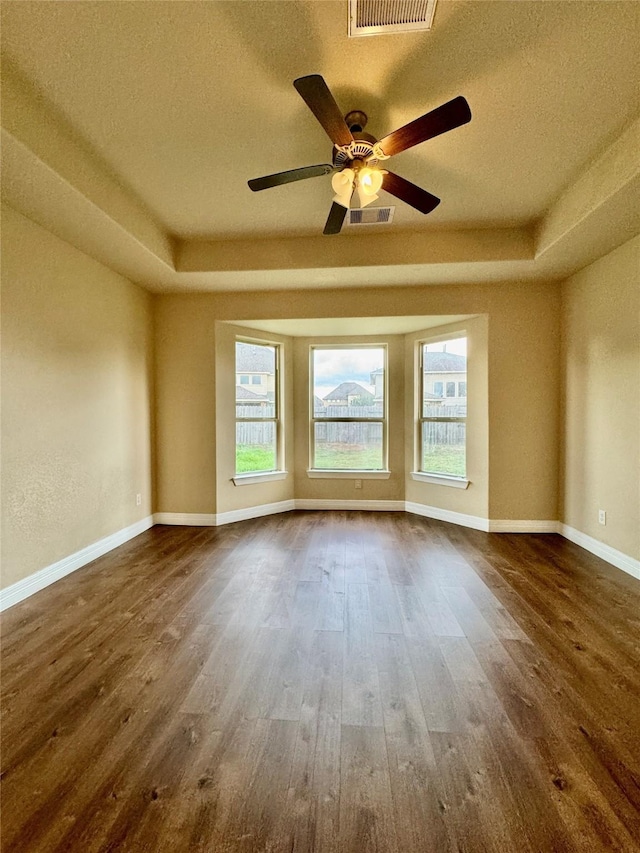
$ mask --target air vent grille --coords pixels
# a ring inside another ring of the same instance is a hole
[[[348,209],[347,225],[370,225],[388,223],[392,222],[395,210],[394,206],[384,207],[353,209]]]
[[[436,0],[349,0],[349,37],[373,35],[387,33],[408,32],[418,30],[430,30],[435,10]]]

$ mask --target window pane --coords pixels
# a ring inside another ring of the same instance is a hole
[[[236,427],[236,473],[272,471],[276,469],[276,430],[274,422],[237,422]]]
[[[315,434],[315,452],[314,469],[368,469],[379,470],[383,468],[383,427],[382,423],[352,422],[328,422],[314,424]]]
[[[453,411],[452,407],[458,407],[466,404],[466,390],[467,368],[466,362],[467,338],[463,337],[423,345],[422,359],[423,363],[423,389],[422,412],[423,417],[434,416],[434,407],[439,406],[438,415],[444,417],[461,415],[467,412]],[[460,396],[465,398],[461,404]],[[459,391],[464,387],[464,394]]]
[[[422,422],[422,471],[429,473],[438,473],[464,477],[466,473],[466,454],[465,450],[466,424],[453,422]]]
[[[274,418],[276,414],[276,347],[268,345],[252,344],[236,341],[236,417],[261,418]],[[252,388],[247,387],[251,381]]]
[[[384,376],[385,350],[381,347],[352,348],[319,348],[313,350],[313,418],[353,417],[351,418],[383,417],[385,382]]]
[[[458,392],[458,396],[461,397],[466,397],[466,382],[460,382],[459,385]]]

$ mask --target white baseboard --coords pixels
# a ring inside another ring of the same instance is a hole
[[[345,510],[368,511],[404,511],[406,502],[399,500],[342,500],[319,499],[295,499],[295,508],[302,510]]]
[[[164,525],[193,526],[220,526],[239,521],[290,511],[296,508],[296,502],[292,500],[282,501],[234,510],[216,514],[198,513],[171,513],[163,512],[155,513],[153,517],[155,524]]]
[[[269,515],[287,512],[296,509],[296,502],[292,499],[268,504],[264,504],[226,512],[217,514],[216,519],[216,525],[222,525]]]
[[[408,501],[404,503],[406,511],[415,514],[425,517],[448,522],[487,532],[489,529],[489,520],[484,518],[435,507]]]
[[[27,598],[65,576],[82,567],[147,530],[153,526],[154,521],[151,515],[138,522],[99,540],[51,565],[46,567],[0,591],[0,612]]]
[[[640,561],[601,542],[563,523],[547,520],[491,520],[417,503],[401,501],[348,500],[342,501],[307,499],[297,499],[256,506],[218,514],[178,513],[157,513],[104,538],[0,591],[0,612],[16,604],[126,542],[157,524],[192,526],[216,526],[297,509],[312,510],[405,511],[425,517],[448,522],[487,532],[540,533],[558,533],[591,553],[640,580]]]
[[[563,523],[558,523],[558,531],[562,536],[609,563],[640,580],[640,561],[611,547],[588,535]]]
[[[514,533],[558,533],[558,522],[550,520],[507,520],[489,520],[488,525],[489,532]]]
[[[216,526],[216,521],[217,517],[215,514],[195,513],[174,513],[161,512],[153,514],[153,522],[157,525],[199,526]]]

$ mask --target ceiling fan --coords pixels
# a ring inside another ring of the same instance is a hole
[[[398,153],[469,122],[471,118],[471,112],[465,97],[459,96],[385,136],[379,141],[363,130],[368,120],[366,114],[358,110],[349,112],[344,118],[324,79],[319,75],[310,75],[294,80],[294,86],[333,142],[332,164],[319,164],[278,173],[247,181],[251,190],[258,191],[296,181],[331,174],[335,194],[323,234],[336,234],[340,232],[354,191],[358,191],[361,208],[378,198],[377,193],[381,188],[424,214],[431,212],[440,202],[439,198],[392,172],[379,168],[379,163]]]

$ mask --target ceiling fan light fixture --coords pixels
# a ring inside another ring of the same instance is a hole
[[[333,201],[338,204],[348,209],[349,208],[354,186],[355,172],[351,169],[345,169],[334,174],[332,178],[332,185],[335,195]]]
[[[377,194],[381,188],[383,180],[383,173],[373,169],[366,167],[359,171],[358,176],[358,194],[360,201],[360,207],[363,208],[379,198]]]

